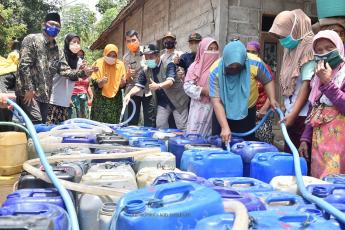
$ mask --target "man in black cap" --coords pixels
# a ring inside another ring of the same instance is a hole
[[[202,39],[202,37],[199,33],[193,32],[193,33],[189,35],[188,39],[189,45],[191,52],[182,54],[179,58],[177,56],[174,61],[175,63],[176,64],[184,69],[185,73],[187,73],[189,66],[194,62],[196,54],[198,47],[199,44]]]
[[[157,105],[156,128],[169,128],[169,124],[168,120],[171,113],[174,116],[177,128],[184,130],[186,127],[188,115],[188,110],[189,98],[185,93],[183,87],[183,80],[176,77],[177,76],[176,69],[176,65],[172,62],[170,62],[165,66],[159,54],[160,51],[156,45],[151,44],[144,48],[145,62],[146,66],[139,76],[136,84],[124,98],[124,103],[128,103],[131,96],[136,94],[145,88],[145,84],[149,84],[149,88],[154,95]]]
[[[60,14],[53,12],[47,14],[43,23],[42,24],[42,33],[32,34],[27,35],[23,40],[20,55],[21,56],[18,68],[18,75],[16,83],[16,94],[18,103],[28,115],[33,122],[34,123],[45,123],[47,118],[48,106],[52,91],[53,78],[55,73],[74,81],[91,74],[93,70],[92,68],[85,68],[78,70],[71,70],[66,60],[62,51],[59,51],[55,38],[61,30]]]

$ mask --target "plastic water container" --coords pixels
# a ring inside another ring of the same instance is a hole
[[[108,230],[110,229],[111,221],[113,215],[116,210],[116,204],[114,203],[104,203],[100,210],[99,210],[98,214],[99,230]]]
[[[187,144],[186,147],[187,150],[184,151],[181,158],[180,169],[185,171],[188,170],[188,166],[190,162],[191,162],[194,157],[195,154],[205,150],[207,149],[201,147],[200,148],[196,147],[191,149],[190,148]],[[210,149],[210,150],[223,152],[225,150],[223,150],[219,148],[213,148],[215,149]],[[206,148],[208,149],[210,148]]]
[[[226,151],[202,151],[197,153],[196,153],[188,165],[188,171],[195,173],[198,176],[206,178],[220,177],[242,176],[243,170],[242,160],[240,156],[235,154],[230,153]],[[233,166],[235,167],[228,167]]]
[[[79,183],[83,175],[86,174],[90,166],[90,162],[88,161],[74,161],[72,162],[62,162],[58,163],[57,168],[62,169],[68,173],[68,174],[73,176],[76,183]]]
[[[154,224],[154,229],[190,229],[194,228],[198,220],[208,216],[224,213],[223,203],[219,194],[212,189],[189,182],[175,182],[146,188],[126,194],[119,202],[118,207],[116,229],[120,229],[124,230],[129,229],[134,230],[138,229],[143,230],[148,229],[152,229]]]
[[[241,156],[243,161],[243,168],[244,166],[243,176],[247,176],[246,177],[250,176],[250,164],[252,160],[257,153],[274,152],[279,152],[279,150],[274,146],[270,144],[264,142],[252,141],[245,141],[238,143],[234,144],[231,148],[231,152],[232,152]]]
[[[253,220],[251,223],[251,229],[279,229],[283,230],[290,229],[303,229],[314,230],[312,229],[319,230],[334,230],[339,228],[333,224],[333,223],[318,216],[303,212],[294,210],[295,211],[285,211],[283,212],[279,210],[268,210],[266,211],[259,211],[251,212],[250,215]]]
[[[124,130],[126,131],[117,131],[118,134],[126,139],[129,139],[131,137],[136,137],[134,136],[141,137],[152,137],[154,133],[154,131],[148,130],[126,130],[128,131]]]
[[[61,196],[60,195],[58,191],[54,188],[49,188],[51,189],[21,189],[14,192],[8,195],[6,200],[3,204],[2,207],[9,206],[14,204],[23,203],[46,203],[53,204],[65,209],[65,206]]]
[[[270,183],[274,189],[274,190],[279,191],[283,191],[301,195],[297,185],[296,177],[294,176],[277,176],[272,179]],[[320,180],[320,179],[308,176],[303,176],[303,181],[305,186],[306,186],[314,184],[328,184],[330,183]]]
[[[183,181],[196,183],[204,186],[211,187],[214,185],[202,177],[195,176],[188,173],[182,173],[168,172],[170,173],[165,173],[162,175],[156,178],[152,184],[153,185],[157,185],[161,184],[170,183],[178,181]]]
[[[137,184],[135,178],[135,174],[131,166],[124,164],[116,164],[112,162],[107,162],[100,164],[94,165],[89,169],[88,173],[82,176],[81,183],[90,185],[105,186],[109,187],[122,189],[133,190],[137,189]]]
[[[35,125],[34,126],[37,133],[46,132],[47,132],[54,128],[55,127],[57,126],[53,124],[37,124]]]
[[[235,218],[233,213],[227,213],[225,214],[220,214],[207,217],[199,221],[198,222],[194,230],[229,230],[233,228],[234,220]]]
[[[169,152],[161,152],[157,153],[145,154],[146,155],[136,157],[136,159],[133,166],[134,171],[137,172],[143,168],[148,167],[154,167],[160,169],[172,169],[176,168],[176,164],[175,155]]]
[[[230,188],[224,187],[215,186],[211,188],[213,189],[219,193],[223,199],[224,200],[235,200],[240,202],[245,205],[246,209],[247,207],[248,212],[255,211],[266,210],[266,206],[265,205],[260,199],[256,197],[252,194],[244,192],[239,192]]]
[[[216,186],[225,187],[230,188],[236,191],[243,192],[266,192],[273,191],[273,187],[271,185],[253,178],[243,177],[222,177],[218,178],[210,178],[209,181]]]
[[[118,164],[114,164],[111,162],[106,162],[108,163],[98,164],[93,166],[89,169],[88,173],[83,176],[81,182],[83,184],[108,187],[116,189],[123,189],[131,191],[137,189],[134,171],[132,169],[129,165]],[[118,197],[106,196],[99,196],[88,194],[80,194],[79,199],[78,216],[80,224],[82,230],[91,230],[98,229],[99,223],[97,219],[97,215],[100,209],[104,203],[115,202],[117,201]]]
[[[206,144],[207,142],[207,140],[203,138],[199,135],[195,134],[186,134],[188,135],[181,136],[174,138],[169,139],[168,144],[168,151],[174,154],[176,158],[176,165],[179,169],[182,155],[185,150],[185,145],[190,144]]]
[[[93,164],[98,163],[104,163],[108,161],[117,162],[126,162],[133,163],[134,161],[133,157],[124,157],[126,158],[110,159],[95,159],[91,160],[92,165]],[[126,153],[130,150],[122,149],[117,149],[113,148],[115,149],[109,149],[105,150],[103,149],[99,149],[95,150],[92,154],[105,154],[122,153]]]
[[[345,2],[342,0],[330,0],[332,1],[317,0],[316,2],[317,10],[317,14],[319,19],[323,18],[332,17],[344,17],[345,13]]]
[[[335,184],[345,184],[345,174],[334,174],[326,176],[323,179],[324,181],[329,182]]]
[[[221,137],[218,135],[214,135],[216,136],[211,136],[207,138],[208,143],[215,146],[222,148],[223,144]],[[230,146],[232,146],[237,143],[240,143],[244,141],[244,139],[239,137],[232,137],[230,142]]]
[[[161,140],[153,139],[139,139],[138,141],[134,141],[133,144],[134,147],[145,148],[159,147],[160,148],[162,152],[167,152],[167,148],[165,142]]]
[[[97,143],[97,139],[96,135],[92,134],[88,134],[86,135],[70,136],[64,137],[63,136],[62,143],[84,143],[95,144]]]
[[[0,160],[0,175],[12,175],[21,172],[23,163],[28,160],[27,141],[26,134],[22,132],[0,132],[0,151],[1,155]]]
[[[182,171],[176,168],[174,169],[159,169],[155,167],[150,167],[146,168],[142,168],[141,171],[140,169],[136,175],[137,183],[139,188],[141,188],[149,186],[153,183],[156,178],[164,174],[164,173],[175,172],[182,172]],[[188,172],[189,174],[194,175],[196,175],[195,174]]]
[[[272,192],[256,192],[252,194],[256,196],[256,197],[260,199],[266,206],[267,211],[268,210],[279,210],[283,211],[296,210],[299,208],[303,207],[307,204],[306,202],[301,196],[294,194],[286,192],[270,191]]]
[[[18,182],[18,189],[33,188],[53,188],[54,186],[53,184],[49,183],[37,178],[34,176],[25,171],[23,171],[20,176]],[[75,176],[71,175],[63,169],[55,168],[53,168],[53,170],[58,179],[61,179],[66,180],[72,182],[74,181],[74,177]]]
[[[313,184],[315,185],[311,185],[307,186],[307,190],[313,194],[313,195],[326,200],[327,202],[332,203],[345,203],[345,185],[341,184]]]
[[[68,216],[67,212],[62,208],[52,204],[36,203],[19,203],[0,208],[0,216],[6,216],[19,217],[24,216],[28,218],[28,216],[40,216],[46,218],[47,217],[53,221],[54,225],[54,230],[64,230],[68,229],[69,225]]]
[[[295,175],[293,155],[288,153],[278,152],[268,152],[256,154],[251,162],[250,177],[258,179],[264,182],[269,183],[273,177],[280,176],[291,175]],[[307,164],[304,158],[300,157],[300,160],[302,175],[307,175]]]
[[[129,144],[128,140],[116,134],[109,135],[103,134],[98,134],[97,136],[96,134],[97,142],[100,144],[114,144],[127,145]]]
[[[54,223],[50,218],[46,217],[42,217],[30,215],[31,216],[25,215],[21,216],[0,216],[0,229],[4,229],[9,230],[9,229],[13,230],[17,229],[20,230],[54,230]]]

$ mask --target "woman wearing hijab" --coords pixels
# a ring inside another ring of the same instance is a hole
[[[91,77],[92,79],[92,84],[94,88],[94,95],[92,103],[91,115],[91,119],[102,122],[115,124],[119,122],[120,115],[122,107],[122,94],[120,89],[125,85],[125,75],[126,73],[124,63],[117,58],[118,54],[118,48],[113,44],[109,44],[104,48],[103,57],[96,60],[95,66],[98,67],[98,71],[93,73]]]
[[[319,32],[314,38],[312,46],[317,64],[314,77],[311,83],[312,88],[309,100],[311,102],[312,108],[307,120],[307,124],[301,139],[300,153],[308,158],[308,144],[312,145],[311,162],[311,175],[318,178],[321,178],[329,174],[336,174],[345,173],[345,88],[345,76],[344,47],[341,39],[337,33],[329,30]]]
[[[279,77],[280,81],[282,95],[284,96],[285,116],[282,122],[285,122],[288,129],[288,133],[294,145],[299,146],[302,133],[304,129],[304,124],[308,111],[308,97],[310,90],[310,81],[314,73],[315,62],[313,61],[314,57],[312,47],[312,40],[314,36],[312,31],[310,18],[300,9],[297,9],[292,11],[283,11],[277,15],[269,32],[271,33],[279,39],[280,43],[284,48],[284,53]],[[289,146],[285,145],[285,151],[290,152]]]
[[[188,70],[187,74],[185,78],[184,89],[186,93],[191,99],[189,114],[188,119],[186,132],[189,134],[191,133],[198,134],[205,136],[211,135],[212,127],[212,118],[213,108],[209,96],[208,81],[210,70],[211,65],[219,58],[218,43],[213,39],[208,37],[205,38],[199,43],[197,51],[195,60],[190,66]]]
[[[213,135],[220,135],[224,143],[228,143],[231,139],[231,132],[245,132],[250,130],[255,127],[256,103],[258,96],[258,91],[255,80],[259,80],[264,86],[272,107],[277,109],[278,105],[275,99],[274,84],[271,76],[265,65],[259,57],[246,52],[246,48],[243,43],[238,40],[233,40],[224,47],[223,53],[223,57],[217,61],[212,65],[209,80],[209,93],[216,117],[219,123],[213,121]],[[247,140],[255,140],[254,134],[244,138]]]
[[[48,114],[47,123],[54,124],[58,124],[68,119],[68,112],[70,105],[73,88],[74,88],[75,82],[60,76],[60,75],[56,74],[53,79],[53,85],[52,94],[50,99],[50,103],[48,106]],[[64,54],[68,64],[73,70],[78,69],[81,64],[81,61],[77,55],[78,51],[81,49],[80,44],[80,38],[77,34],[73,33],[68,33],[65,38],[64,43]]]
[[[256,123],[258,123],[266,114],[270,107],[270,102],[265,91],[264,87],[261,83],[260,81],[256,81],[257,85],[259,94],[256,104]],[[273,143],[273,140],[274,136],[272,131],[273,117],[274,116],[270,116],[263,124],[255,133],[255,137],[260,141],[262,141],[268,143]],[[246,44],[247,52],[255,55],[259,57],[260,55],[260,43],[257,41],[251,41]],[[270,73],[274,80],[274,78],[273,73],[271,68],[270,67],[270,66],[265,63],[266,67]]]

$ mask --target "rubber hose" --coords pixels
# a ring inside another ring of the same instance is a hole
[[[13,106],[13,107],[23,118],[33,141],[39,157],[50,179],[59,192],[65,204],[71,221],[71,224],[68,229],[79,230],[79,225],[77,216],[75,208],[72,200],[69,194],[59,181],[48,162],[43,151],[38,138],[34,125],[24,111],[14,102],[9,99],[7,99],[7,103]]]
[[[345,224],[345,214],[327,202],[313,195],[310,192],[309,193],[305,187],[303,180],[301,169],[300,160],[298,151],[296,147],[292,142],[288,134],[286,126],[283,122],[280,124],[283,134],[284,138],[286,142],[292,151],[294,160],[294,166],[297,182],[298,188],[304,198],[310,202],[315,204],[326,211],[330,214],[334,216],[337,220],[344,224]],[[277,109],[280,119],[284,119],[284,115],[283,112],[279,109]]]

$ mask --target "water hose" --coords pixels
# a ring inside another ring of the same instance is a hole
[[[281,129],[283,133],[284,138],[286,142],[290,148],[293,154],[294,161],[294,165],[295,173],[297,181],[298,188],[302,195],[305,199],[312,203],[314,203],[319,207],[323,209],[328,213],[332,215],[339,221],[344,224],[345,224],[345,214],[327,202],[313,195],[310,192],[309,193],[305,187],[303,180],[298,150],[292,142],[288,134],[286,126],[284,123],[280,123]],[[283,112],[279,109],[276,110],[281,120],[285,117],[284,116]]]
[[[133,107],[131,116],[129,116],[129,118],[125,121],[122,122],[117,125],[120,126],[125,126],[132,120],[135,115],[136,111],[136,105],[133,99],[130,99],[130,103],[131,102]],[[123,104],[123,105],[120,117],[120,121],[122,120],[127,106],[129,105],[127,104],[128,105]]]
[[[79,225],[77,216],[75,208],[72,200],[69,194],[59,181],[55,174],[54,173],[46,158],[43,150],[40,144],[34,125],[24,111],[14,102],[9,99],[7,99],[7,104],[12,105],[15,110],[21,115],[25,122],[28,130],[34,143],[38,155],[48,175],[52,182],[59,192],[64,201],[67,210],[70,218],[70,223],[72,224],[68,227],[73,230],[79,230]]]
[[[225,212],[230,213],[234,213],[234,218],[235,216],[233,227],[232,225],[232,230],[241,230],[248,229],[249,225],[249,218],[247,208],[241,202],[234,200],[230,200],[228,199],[223,201],[224,208]]]
[[[345,225],[345,214],[327,202],[313,195],[307,191],[305,186],[303,180],[301,169],[300,160],[298,151],[296,147],[292,142],[288,134],[287,129],[285,123],[281,122],[280,124],[281,128],[285,141],[290,148],[291,149],[294,161],[294,167],[297,184],[299,190],[303,197],[311,203],[315,203],[316,205],[335,217],[339,221]],[[253,129],[248,131],[244,133],[232,133],[232,135],[242,137],[247,136],[253,133],[263,125],[264,123],[273,112],[272,108],[266,114],[263,118]],[[281,121],[284,117],[283,112],[277,107],[276,111],[278,114]]]

